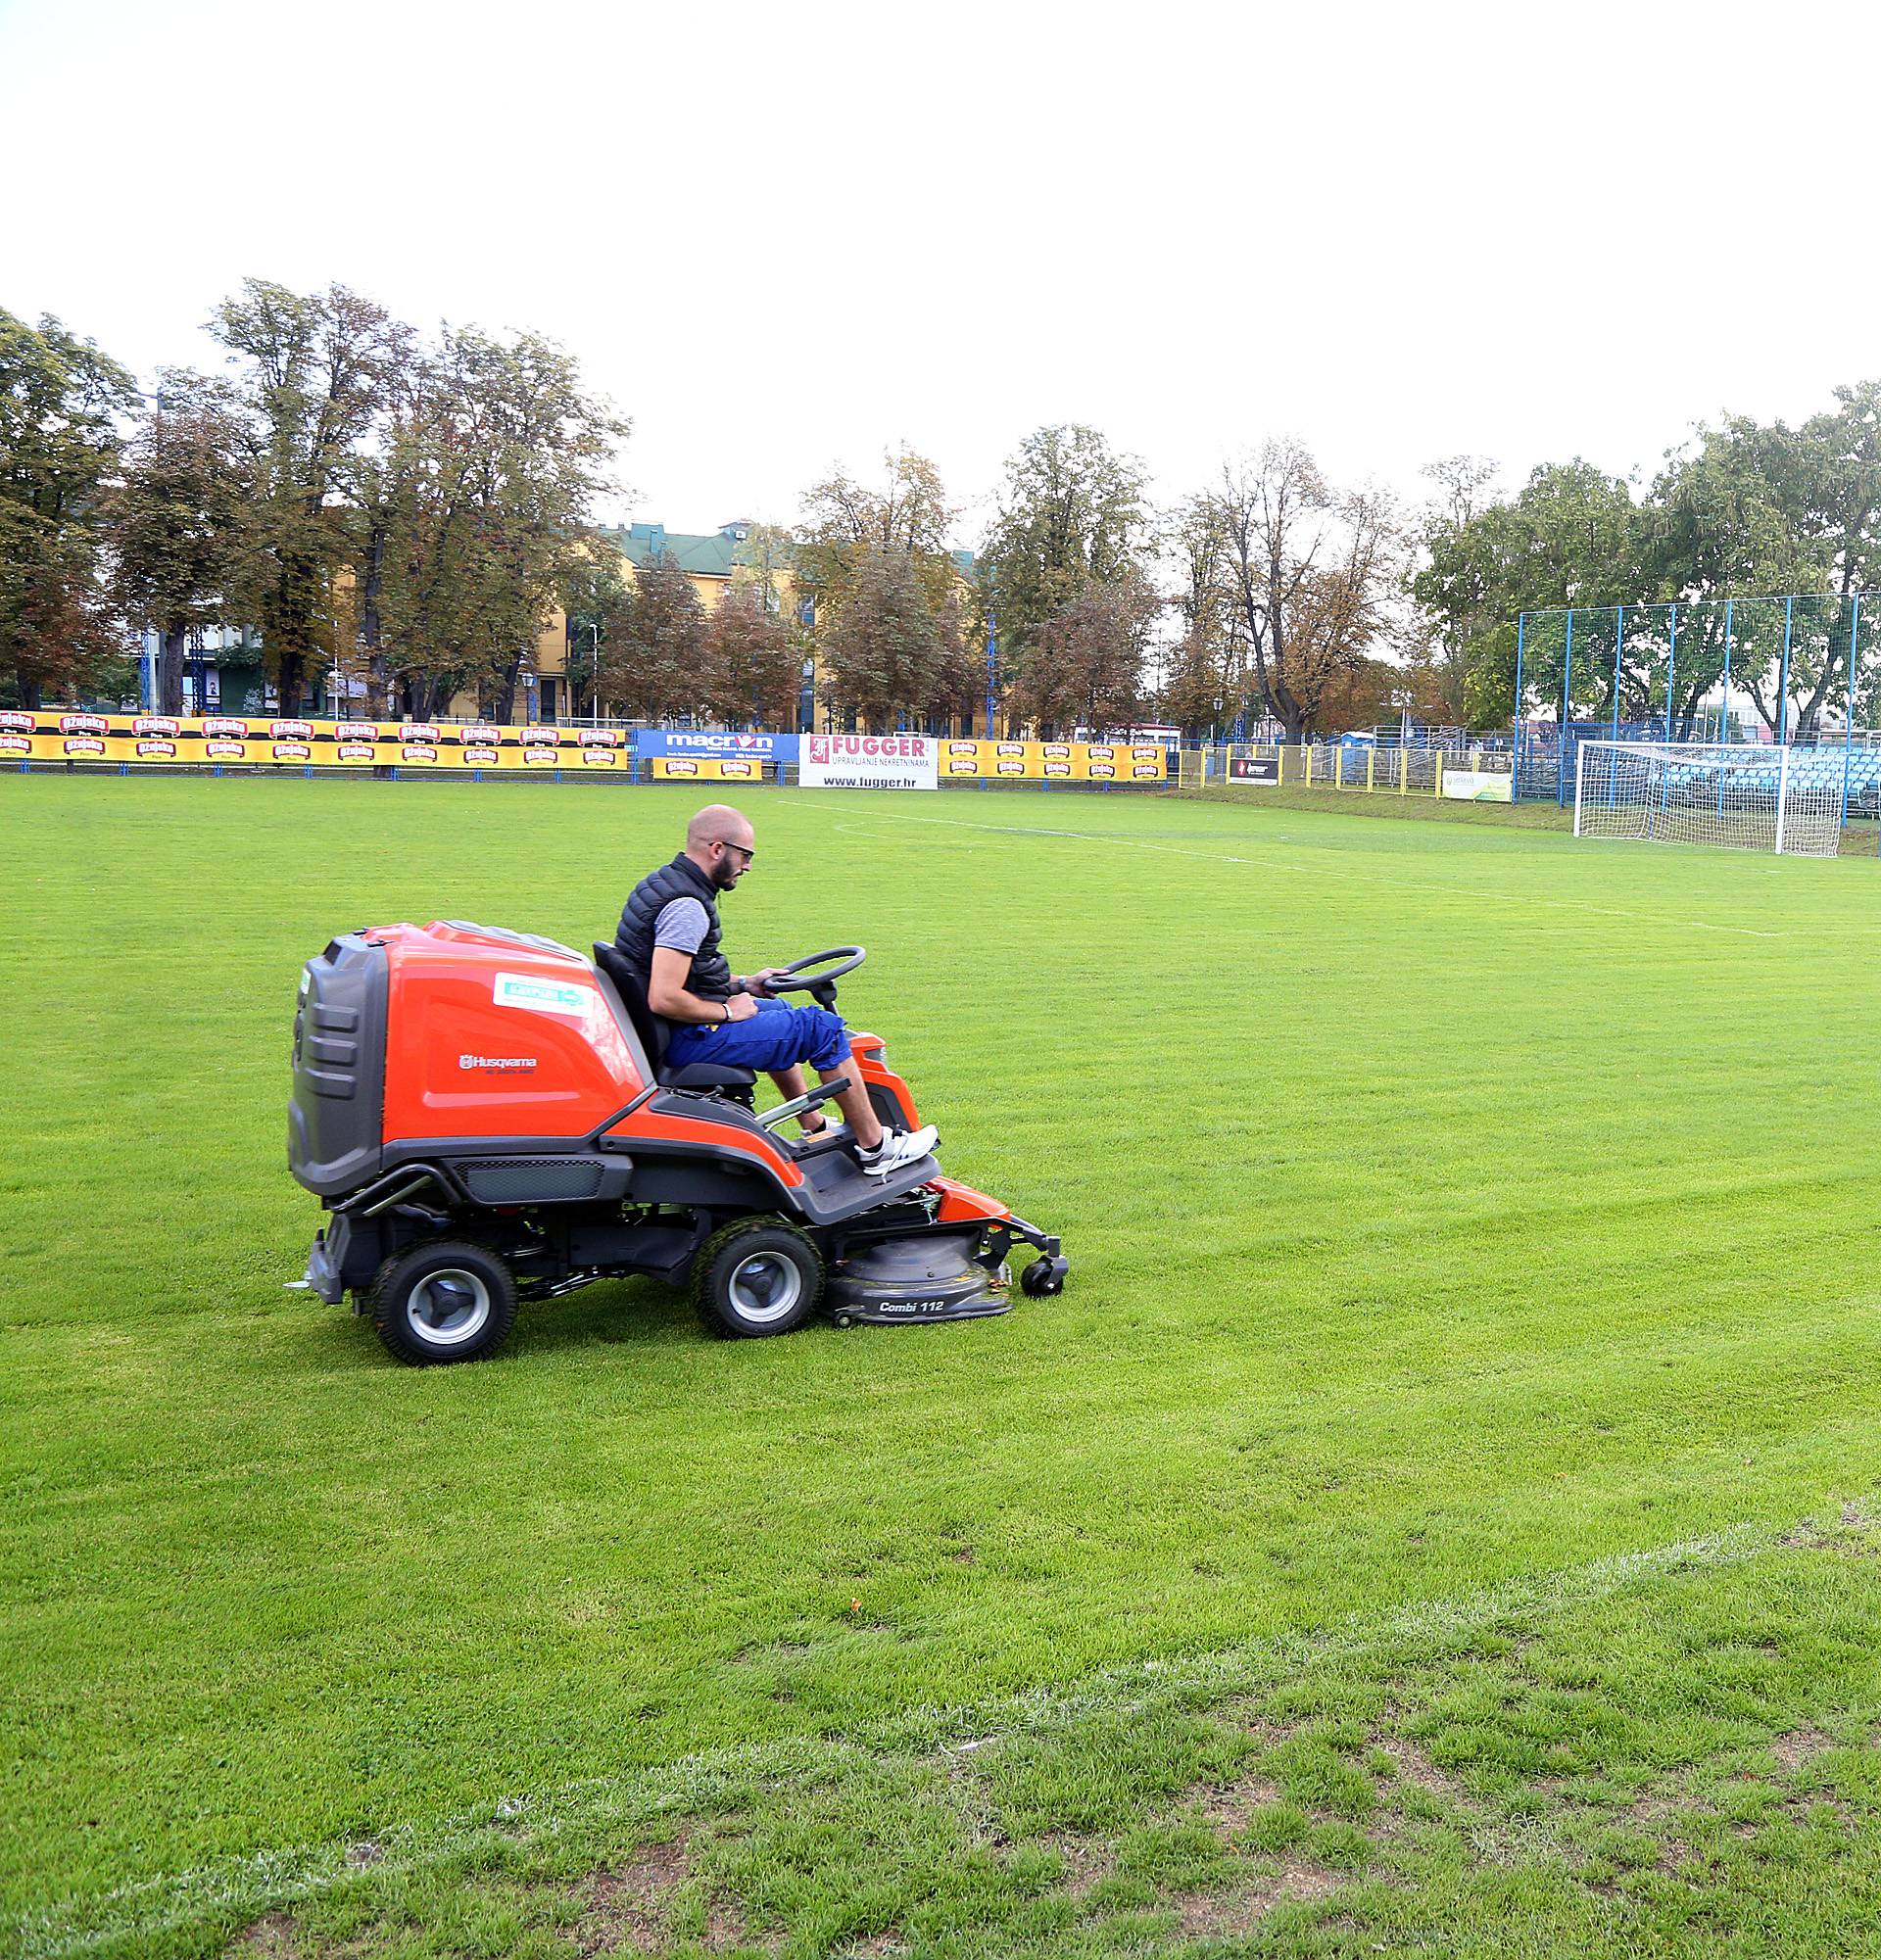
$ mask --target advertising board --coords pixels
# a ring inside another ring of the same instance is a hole
[[[1508,772],[1453,770],[1446,767],[1443,772],[1442,789],[1444,797],[1460,800],[1508,802],[1512,800],[1512,775]]]
[[[937,786],[940,738],[903,734],[880,736],[837,734],[800,738],[798,762],[800,786],[844,789],[935,789]]]
[[[754,759],[765,762],[794,761],[798,753],[799,738],[795,734],[699,730],[640,729],[633,732],[635,754],[644,760],[670,757],[703,760],[720,759]]]
[[[943,783],[997,781],[1152,786],[1169,781],[1171,749],[1154,740],[1067,741],[939,738],[915,734],[806,736],[710,731],[641,730],[632,732],[546,725],[503,726],[477,721],[446,723],[147,714],[0,709],[0,763],[129,764],[306,770],[382,768],[521,772],[559,771],[683,781],[756,784],[796,760],[805,787],[933,789]]]
[[[1276,757],[1230,757],[1228,767],[1229,780],[1277,787],[1280,782],[1280,759]]]
[[[1097,783],[1155,783],[1167,780],[1167,749],[1155,741],[1049,741],[1006,740],[942,739],[939,741],[940,778],[945,781],[999,780]]]
[[[719,781],[752,783],[762,781],[766,759],[754,754],[718,757],[699,757],[665,755],[651,758],[650,767],[655,781]]]

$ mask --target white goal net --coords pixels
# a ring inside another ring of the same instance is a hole
[[[1836,855],[1842,827],[1843,760],[1817,749],[1741,744],[1663,743],[1588,741],[1578,744],[1575,773],[1574,836],[1692,843],[1798,854]]]

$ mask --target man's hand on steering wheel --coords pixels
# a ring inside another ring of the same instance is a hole
[[[770,981],[786,975],[789,969],[781,967],[768,967],[746,979],[746,989],[752,994],[765,997],[771,997]]]

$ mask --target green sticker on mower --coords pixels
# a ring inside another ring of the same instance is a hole
[[[524,975],[498,973],[494,981],[495,1005],[557,1014],[585,1015],[590,997],[588,990],[582,987]]]

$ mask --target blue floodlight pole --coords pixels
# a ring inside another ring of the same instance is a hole
[[[1794,596],[1785,598],[1785,624],[1780,675],[1780,693],[1778,739],[1779,745],[1786,745],[1788,733],[1788,684],[1792,640]]]
[[[1511,803],[1519,800],[1519,751],[1522,729],[1522,700],[1525,629],[1525,612],[1519,614],[1518,629],[1518,659],[1515,693],[1514,736],[1512,750],[1511,790]]]
[[[1612,739],[1617,740],[1619,713],[1621,659],[1623,637],[1624,605],[1616,606],[1616,650],[1614,673]]]
[[[1853,700],[1856,666],[1858,641],[1859,591],[1853,596],[1848,662],[1848,679],[1846,694],[1845,760],[1841,796],[1841,823],[1845,828],[1847,820],[1854,725]]]
[[[989,609],[987,642],[987,674],[985,711],[986,721],[986,739],[992,740],[994,736],[996,655],[996,615]]]
[[[1725,605],[1723,690],[1719,735],[1719,742],[1728,742],[1729,709],[1729,699],[1731,673],[1732,636],[1732,598],[1727,597]]]
[[[1573,609],[1570,605],[1566,612],[1566,626],[1563,703],[1558,744],[1558,804],[1565,806],[1566,800],[1565,788],[1571,665]]]
[[[1667,694],[1664,741],[1671,741],[1674,693],[1676,650],[1676,601],[1672,601],[1669,610]]]

